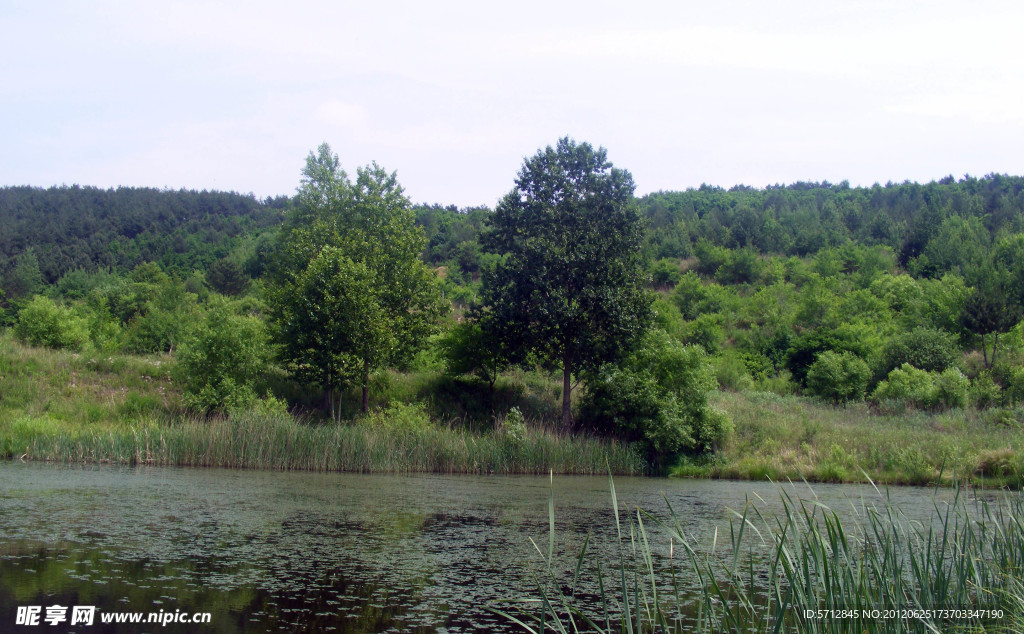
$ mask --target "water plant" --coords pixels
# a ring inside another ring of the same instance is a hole
[[[538,598],[492,608],[530,632],[788,632],[1012,632],[1024,622],[1024,500],[1020,493],[1004,493],[991,500],[976,496],[972,490],[957,488],[951,501],[934,497],[934,514],[923,521],[910,519],[878,488],[874,498],[851,502],[852,517],[845,517],[812,497],[804,500],[780,485],[781,513],[768,513],[752,501],[730,521],[727,540],[719,540],[718,530],[708,548],[687,533],[666,497],[667,517],[658,518],[638,508],[622,514],[609,476],[619,558],[614,563],[588,560],[589,535],[577,557],[571,585],[554,572],[555,540],[554,497],[549,498],[549,542],[541,573],[535,576]],[[588,573],[599,590],[595,598],[577,592]],[[660,541],[668,541],[668,557],[655,546]]]

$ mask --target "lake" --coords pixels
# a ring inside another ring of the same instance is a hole
[[[548,498],[553,486],[556,514],[556,567],[570,583],[576,557],[588,532],[592,534],[590,551],[608,564],[618,560],[607,477],[533,477],[304,473],[96,465],[71,466],[15,462],[0,462],[0,632],[14,629],[18,606],[76,606],[95,606],[98,614],[117,612],[210,613],[209,625],[123,625],[61,626],[70,631],[349,632],[513,632],[522,630],[484,608],[534,596],[531,571],[542,571],[543,561],[529,538],[546,552],[548,541]],[[717,529],[725,542],[732,509],[741,512],[748,498],[769,511],[778,508],[779,488],[770,483],[634,478],[615,478],[620,509],[639,507],[665,518],[666,497],[696,543],[709,549]],[[786,484],[792,494],[817,500],[853,517],[862,500],[881,501],[872,486]],[[892,488],[889,496],[910,517],[928,518],[936,501],[952,498],[951,490]],[[663,564],[668,555],[668,541],[657,529],[651,529],[652,546]],[[23,631],[62,631],[44,624]]]

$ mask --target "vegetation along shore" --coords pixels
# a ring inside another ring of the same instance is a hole
[[[10,459],[353,471],[497,473],[671,474],[675,476],[906,484],[963,483],[1020,488],[1024,482],[1024,327],[1024,178],[999,175],[853,188],[844,183],[799,183],[762,189],[704,187],[635,198],[631,174],[612,165],[603,149],[566,138],[526,159],[509,193],[492,209],[412,205],[393,174],[372,163],[350,176],[326,144],[309,153],[295,196],[262,200],[236,194],[77,187],[0,189],[0,456]]]

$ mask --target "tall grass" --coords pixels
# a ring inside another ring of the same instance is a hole
[[[941,484],[948,486],[956,480],[974,485],[1024,487],[1024,451],[1021,446],[1024,411],[1007,412],[1005,417],[994,416],[995,412],[969,408],[938,412],[909,411],[898,414],[882,414],[865,403],[834,406],[809,398],[750,392],[742,393],[720,392],[713,397],[714,404],[728,413],[735,426],[735,433],[727,439],[715,461],[685,461],[674,470],[678,476],[782,481],[786,479],[831,482],[867,482],[867,476],[878,483],[922,485]]]
[[[1019,632],[1024,624],[1024,500],[1020,493],[1006,493],[994,503],[970,498],[969,492],[958,488],[952,502],[935,501],[931,519],[912,521],[880,491],[876,499],[861,502],[859,519],[842,519],[834,510],[814,500],[797,499],[780,489],[782,512],[769,515],[750,503],[730,524],[727,538],[701,547],[684,532],[680,519],[669,504],[667,520],[658,520],[638,509],[628,514],[628,539],[624,532],[612,482],[611,493],[619,550],[618,562],[588,561],[586,540],[577,560],[571,587],[551,572],[555,537],[553,499],[550,504],[550,543],[543,573],[537,576],[538,598],[516,609],[495,609],[532,632],[855,632]],[[574,597],[582,572],[597,575],[599,605],[583,605]],[[654,537],[669,541],[669,562],[657,564],[651,545]],[[683,582],[684,568],[696,582]],[[659,531],[648,530],[651,523],[657,524]]]
[[[605,462],[610,461],[614,473],[640,475],[648,470],[642,455],[630,446],[578,436],[559,435],[539,430],[530,430],[521,438],[512,439],[500,433],[483,434],[456,427],[432,426],[416,429],[379,428],[368,425],[310,424],[286,414],[249,413],[241,413],[224,420],[180,419],[103,429],[75,429],[38,419],[22,419],[11,422],[0,437],[0,456],[27,460],[299,470],[371,472],[421,472],[499,474],[538,473],[593,474],[606,471]]]

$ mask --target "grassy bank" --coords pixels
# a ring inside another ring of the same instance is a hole
[[[412,424],[402,427],[380,415],[336,425],[279,411],[247,411],[213,419],[195,417],[182,410],[180,394],[168,376],[169,359],[162,357],[100,356],[26,347],[6,337],[0,338],[0,458],[49,461],[372,472],[533,473],[593,474],[606,472],[609,462],[615,474],[644,474],[647,468],[642,456],[630,446],[582,436],[555,433],[543,425],[528,426],[518,434],[502,429],[485,431],[453,421],[437,423],[414,411]],[[409,390],[425,381],[405,381],[393,390]]]
[[[575,574],[563,576],[553,562],[556,542],[554,500],[549,505],[550,531],[547,555],[537,579],[537,596],[524,606],[496,606],[497,611],[538,631],[655,632],[1019,632],[1024,624],[1024,496],[1009,492],[988,503],[960,489],[952,501],[936,499],[931,518],[908,518],[880,489],[875,497],[851,501],[843,516],[814,499],[797,499],[791,491],[780,487],[782,511],[769,514],[750,502],[732,521],[728,529],[709,543],[697,543],[686,529],[690,523],[668,507],[668,519],[660,520],[639,509],[619,513],[613,484],[611,490],[619,558],[597,562],[587,551],[588,540],[574,560]],[[580,580],[599,587],[596,606],[588,595],[578,602],[575,590]]]
[[[959,409],[936,413],[908,410],[897,413],[879,413],[863,402],[836,407],[808,398],[751,392],[718,392],[714,403],[727,412],[735,423],[735,431],[715,459],[701,462],[684,461],[673,472],[679,476],[765,480],[805,479],[822,482],[867,482],[867,476],[882,484],[950,484],[954,479],[975,485],[1021,487],[1024,483],[1024,453],[1020,444],[1024,434],[1019,411]]]
[[[242,413],[225,420],[214,421],[185,419],[167,422],[70,431],[47,425],[46,419],[19,419],[3,426],[2,455],[30,460],[270,469],[371,472],[420,472],[502,474],[534,473],[593,474],[605,472],[607,460],[616,473],[637,475],[646,472],[643,458],[625,446],[580,437],[560,436],[544,431],[529,431],[521,439],[498,433],[483,434],[457,428],[437,427],[412,430],[376,429],[359,425],[306,424],[286,414]]]
[[[384,414],[362,418],[354,410],[358,395],[350,395],[348,421],[341,425],[325,424],[313,415],[292,416],[282,411],[248,411],[206,421],[183,411],[180,391],[170,378],[171,357],[72,353],[24,346],[5,334],[0,337],[0,457],[79,462],[84,461],[285,469],[316,469],[362,471],[429,471],[481,473],[604,473],[606,459],[617,475],[645,472],[644,458],[628,445],[559,432],[560,383],[545,374],[517,371],[501,376],[493,391],[479,384],[451,378],[437,371],[383,374],[373,379],[374,408],[409,402],[423,403],[411,424],[395,426]],[[1021,411],[960,409],[936,413],[910,411],[879,413],[863,402],[839,408],[812,399],[766,393],[719,391],[712,402],[730,415],[736,430],[712,458],[683,461],[673,472],[684,477],[864,482],[867,475],[880,484],[920,484],[960,482],[1020,488],[1024,483]],[[317,402],[277,376],[274,391],[311,409]],[[511,433],[502,423],[513,406],[523,411],[527,424],[521,433]]]

